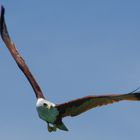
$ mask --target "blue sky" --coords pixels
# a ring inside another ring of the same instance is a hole
[[[6,20],[10,35],[16,46],[30,68],[36,79],[39,83],[47,99],[57,103],[62,103],[69,100],[89,95],[96,95],[114,93],[126,93],[140,86],[140,67],[139,63],[140,57],[140,43],[139,39],[140,35],[140,2],[137,0],[117,0],[119,1],[109,0],[73,0],[69,1],[61,0],[44,0],[40,1],[34,0],[27,1],[11,0],[0,0],[4,5],[6,9]],[[69,117],[64,119],[65,124],[69,128],[69,132],[58,131],[50,134],[47,130],[46,124],[38,118],[35,106],[36,100],[32,89],[24,76],[18,68],[1,40],[0,47],[0,79],[1,90],[0,107],[1,113],[0,118],[0,139],[9,140],[42,139],[56,140],[57,139],[65,140],[78,139],[84,140],[85,139],[112,140],[125,139],[130,140],[135,139],[139,139],[140,121],[140,102],[122,102],[94,109],[79,116],[74,118]]]

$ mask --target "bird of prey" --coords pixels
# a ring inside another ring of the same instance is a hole
[[[58,129],[66,131],[68,131],[67,127],[66,127],[62,121],[63,118],[67,116],[69,116],[73,117],[78,115],[93,108],[100,106],[105,105],[124,100],[135,101],[139,101],[140,99],[140,92],[136,92],[136,91],[130,93],[124,94],[105,95],[95,96],[88,96],[70,101],[65,103],[59,104],[55,104],[45,99],[40,87],[33,76],[26,64],[24,60],[19,53],[16,48],[15,45],[10,38],[6,25],[4,16],[5,10],[3,6],[1,6],[0,21],[0,32],[2,39],[18,66],[24,74],[28,80],[32,87],[35,93],[36,99],[37,97],[36,107],[39,117],[47,123],[48,127],[48,131],[51,132],[55,131]]]

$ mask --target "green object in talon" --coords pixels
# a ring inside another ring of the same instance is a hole
[[[50,126],[48,123],[48,130],[49,132],[53,132],[54,131],[55,132],[56,131],[56,127]]]

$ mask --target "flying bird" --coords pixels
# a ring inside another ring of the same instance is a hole
[[[34,91],[36,98],[37,98],[36,107],[39,117],[47,123],[49,132],[53,132],[57,130],[58,129],[66,131],[68,131],[67,127],[65,125],[62,121],[63,118],[69,116],[73,117],[78,115],[91,109],[96,107],[114,103],[115,102],[123,101],[124,100],[135,101],[139,101],[140,99],[140,92],[133,91],[133,92],[125,94],[104,95],[96,96],[88,96],[70,101],[65,103],[59,104],[55,104],[45,99],[45,97],[42,92],[40,87],[30,71],[24,60],[19,53],[15,46],[15,45],[10,38],[5,21],[4,15],[5,11],[4,7],[2,6],[1,5],[0,22],[0,31],[1,37],[6,46],[14,59],[18,66],[24,74],[28,80],[32,87]]]

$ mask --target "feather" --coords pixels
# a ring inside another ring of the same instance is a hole
[[[6,46],[10,52],[16,62],[18,66],[24,74],[30,83],[34,91],[37,98],[44,98],[43,94],[40,87],[39,86],[32,74],[29,69],[24,60],[20,55],[17,50],[14,44],[11,40],[9,35],[8,32],[5,21],[4,16],[5,10],[3,6],[1,6],[1,10],[0,25],[0,32],[2,39],[4,42]]]
[[[56,107],[60,113],[61,116],[59,117],[73,116],[71,117],[76,116],[86,111],[88,111],[88,110],[96,107],[105,105],[114,103],[115,102],[121,101],[122,100],[126,100],[135,101],[140,100],[140,93],[127,93],[129,94],[124,94],[108,95],[91,96],[88,96],[74,100],[67,102],[62,104],[56,105]]]

